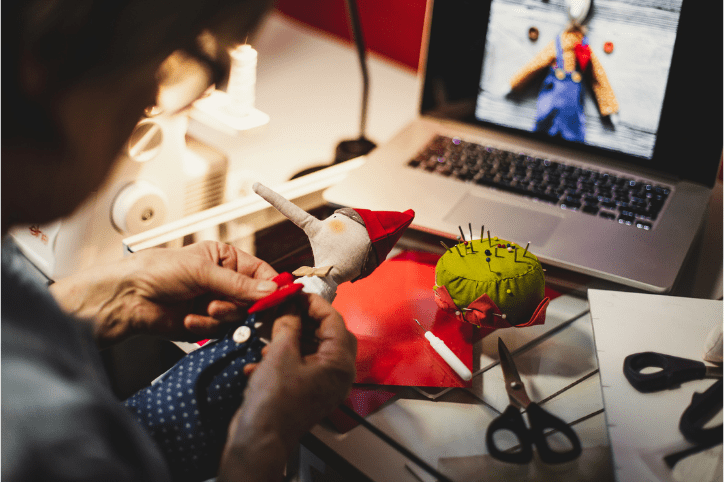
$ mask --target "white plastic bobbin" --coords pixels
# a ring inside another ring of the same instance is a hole
[[[241,326],[237,328],[233,334],[232,338],[235,342],[240,344],[246,342],[250,338],[251,334],[251,329],[247,326]]]
[[[127,185],[116,195],[111,207],[111,220],[115,228],[121,233],[125,235],[137,234],[152,228],[162,225],[166,220],[168,201],[166,195],[160,188],[149,182],[140,180]]]

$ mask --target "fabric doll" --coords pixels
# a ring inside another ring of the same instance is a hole
[[[589,12],[590,2],[568,2],[569,26],[514,75],[510,81],[512,91],[519,91],[542,71],[549,69],[538,98],[534,131],[544,132],[550,136],[560,136],[567,140],[581,142],[585,141],[585,115],[583,111],[583,83],[584,75],[588,76],[601,116],[610,116],[618,112],[619,106],[602,64],[589,47],[583,23]]]
[[[209,342],[187,355],[149,386],[130,397],[125,404],[143,427],[150,433],[165,456],[174,478],[186,480],[206,480],[216,475],[231,419],[242,402],[247,379],[244,368],[247,364],[260,362],[264,343],[258,331],[264,324],[274,322],[276,311],[286,303],[300,302],[303,298],[295,296],[301,291],[318,293],[330,302],[335,298],[337,286],[346,281],[353,281],[367,276],[382,262],[414,218],[414,211],[395,212],[342,208],[322,222],[262,184],[255,183],[253,189],[306,233],[312,247],[316,267],[304,267],[294,272],[303,277],[295,281],[293,274],[283,273],[274,278],[278,286],[277,291],[258,301],[248,309],[248,317],[239,325],[229,330],[223,338]]]

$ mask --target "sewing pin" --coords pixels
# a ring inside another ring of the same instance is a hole
[[[473,245],[473,236],[471,223],[469,223],[470,241],[470,246],[472,255],[473,254],[475,253]]]
[[[492,273],[492,270],[490,266],[490,258],[488,257],[486,257],[486,261],[488,264],[489,269]]]
[[[517,263],[517,249],[515,249],[514,252],[514,262]]]
[[[481,225],[481,233],[480,238],[481,244],[482,244],[484,237],[484,225]]]
[[[460,225],[459,227],[459,231],[460,231],[463,242],[467,243],[465,239],[463,231]]]
[[[495,250],[495,257],[498,257],[498,253],[497,252],[498,248],[496,245]]]
[[[444,247],[446,251],[448,251],[451,249],[442,241],[440,241],[440,244]]]
[[[492,246],[492,243],[490,235],[490,231],[489,230],[487,231],[489,242],[489,246]]]
[[[455,247],[457,251],[461,258],[462,257],[463,257],[462,253],[461,253],[457,244],[456,243]]]
[[[501,319],[505,319],[507,318],[506,314],[503,314],[493,313],[494,316],[497,316],[503,318]]]
[[[459,235],[458,237],[457,235],[456,240],[458,244],[458,245],[462,243],[464,245],[464,249],[467,255],[467,242],[465,242]]]
[[[526,254],[529,246],[530,245],[530,241],[529,241],[526,246],[525,250],[522,256],[525,257]]]

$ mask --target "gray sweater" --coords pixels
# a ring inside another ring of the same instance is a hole
[[[168,470],[162,456],[152,441],[115,397],[111,391],[89,326],[63,314],[43,283],[31,275],[33,268],[10,240],[4,240],[2,247],[1,369],[2,391],[2,481],[40,480],[45,481],[169,481]]]

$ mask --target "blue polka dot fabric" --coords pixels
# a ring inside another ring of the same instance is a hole
[[[211,342],[188,354],[150,386],[138,392],[128,399],[125,404],[141,425],[145,427],[165,455],[172,474],[176,480],[206,480],[216,475],[230,420],[242,402],[247,379],[242,370],[246,364],[260,361],[263,343],[258,337],[255,326],[259,313],[254,313],[241,326],[231,330],[221,339]]]

